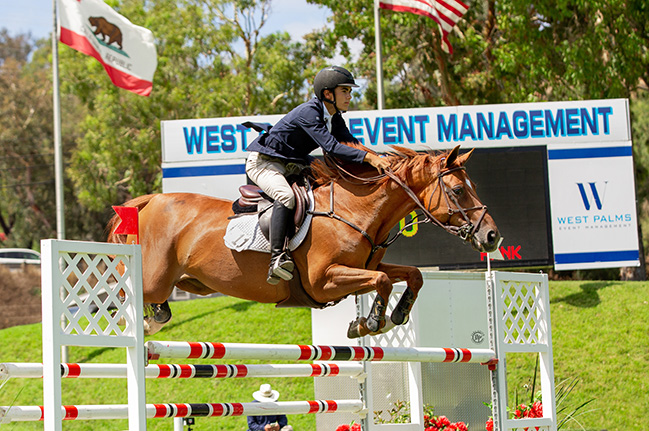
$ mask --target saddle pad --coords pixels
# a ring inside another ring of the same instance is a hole
[[[238,252],[246,250],[270,253],[270,243],[264,236],[259,226],[258,213],[241,215],[232,219],[228,225],[224,237],[225,245],[229,248]],[[304,240],[310,227],[312,215],[307,213],[302,224],[299,229],[289,242],[289,250],[294,251]],[[313,193],[310,189],[307,193],[309,197],[309,211],[313,211],[314,202]]]

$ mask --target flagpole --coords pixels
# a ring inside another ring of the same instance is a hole
[[[64,190],[63,181],[62,147],[61,140],[61,124],[60,101],[59,85],[58,52],[57,17],[57,0],[52,0],[53,10],[52,58],[53,82],[53,119],[54,141],[55,182],[56,210],[57,224],[57,239],[65,239],[65,228],[63,190]]]
[[[55,183],[57,230],[57,239],[61,240],[65,238],[64,200],[63,197],[63,171],[61,135],[61,124],[60,101],[58,67],[58,42],[57,9],[57,0],[52,0],[53,20],[52,47],[53,93],[53,121],[54,143]],[[68,351],[67,346],[61,346],[61,359],[62,363],[68,363]],[[62,326],[66,324],[65,316],[61,316],[61,322]],[[61,287],[60,295],[64,295],[64,288]]]
[[[384,110],[384,97],[383,80],[382,57],[382,44],[380,22],[379,0],[374,0],[375,40],[376,64],[377,95],[377,106],[378,110]]]

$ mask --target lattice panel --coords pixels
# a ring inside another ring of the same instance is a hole
[[[504,343],[521,345],[534,344],[547,344],[547,329],[544,323],[545,319],[545,312],[541,296],[541,282],[529,282],[501,280],[498,287],[500,292],[502,329],[504,333]]]
[[[130,257],[121,255],[111,256],[99,254],[59,252],[59,267],[61,271],[60,285],[62,313],[66,320],[62,329],[64,334],[73,335],[87,335],[120,336],[125,334],[134,323],[127,313],[127,307],[135,300],[131,285]]]
[[[415,333],[411,318],[406,324],[396,326],[385,334],[369,337],[370,345],[378,347],[415,347]],[[386,319],[389,319],[392,312],[396,307],[401,296],[401,292],[394,290],[389,299],[386,314]],[[365,309],[369,311],[377,293],[372,293],[364,296],[366,301]]]

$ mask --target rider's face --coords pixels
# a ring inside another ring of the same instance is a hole
[[[336,87],[334,90],[336,104],[339,110],[343,111],[347,111],[349,107],[350,102],[352,98],[352,89],[349,87]]]

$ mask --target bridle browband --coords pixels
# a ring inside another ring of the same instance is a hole
[[[462,208],[453,192],[448,189],[443,181],[444,176],[465,168],[460,166],[442,170],[436,176],[437,183],[430,197],[427,208],[419,199],[412,189],[399,178],[390,168],[386,169],[384,174],[365,178],[357,176],[347,171],[334,160],[329,159],[339,172],[363,184],[374,183],[378,180],[388,177],[401,187],[422,212],[425,216],[424,220],[413,221],[403,226],[392,238],[388,238],[382,243],[376,244],[368,233],[353,223],[336,214],[334,208],[334,181],[330,181],[330,210],[326,212],[318,211],[307,211],[314,216],[326,216],[341,221],[361,233],[371,245],[372,249],[365,266],[369,264],[374,254],[380,249],[389,247],[406,230],[415,225],[425,223],[433,223],[466,242],[470,241],[482,222],[488,209],[486,205]],[[430,208],[434,196],[440,184],[442,184],[450,220],[452,216],[459,213],[465,222],[462,226],[454,226],[448,223],[443,223],[431,213]],[[483,210],[475,226],[471,222],[467,213],[474,210]],[[455,205],[455,209],[451,207],[451,201]]]

